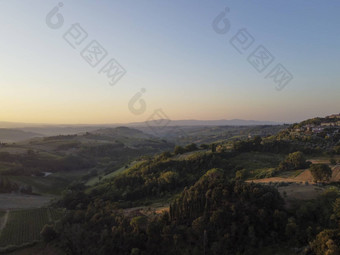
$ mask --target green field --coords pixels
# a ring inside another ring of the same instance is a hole
[[[29,176],[8,176],[9,180],[18,184],[23,185],[28,185],[32,186],[33,190],[34,193],[43,194],[45,194],[60,195],[62,191],[66,188],[70,181],[65,178],[59,178],[53,175],[47,177]]]
[[[134,166],[141,161],[134,161],[126,165],[129,167],[127,168],[124,166],[114,171],[113,172],[103,176],[101,179],[102,180],[112,178]],[[88,186],[92,186],[98,183],[101,180],[97,177],[99,176],[96,176],[87,181],[86,184]]]
[[[283,160],[285,156],[283,155],[271,153],[253,152],[248,152],[246,153],[241,153],[235,157],[231,159],[231,162],[237,166],[237,167],[241,167],[248,170],[252,170],[268,168],[273,168],[277,167],[279,163]]]
[[[13,163],[4,162],[0,162],[0,173],[4,171],[6,171],[10,169],[11,167],[15,167],[17,165]]]
[[[11,211],[8,216],[8,220],[5,226],[0,235],[0,247],[2,248],[13,245],[19,246],[27,243],[31,243],[37,241],[41,239],[40,232],[45,224],[51,223],[59,219],[62,215],[62,211],[58,209],[44,208],[37,208],[39,209],[19,210],[15,211]]]

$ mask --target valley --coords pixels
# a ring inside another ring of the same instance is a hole
[[[309,238],[304,226],[309,223],[312,233],[310,238],[316,238],[319,229],[329,227],[330,208],[340,195],[340,157],[338,153],[339,135],[323,137],[319,134],[307,133],[307,137],[296,136],[291,126],[208,127],[184,127],[189,135],[183,140],[182,136],[172,137],[173,133],[159,137],[128,127],[105,128],[78,134],[39,137],[14,143],[2,144],[0,150],[0,216],[1,220],[0,243],[0,252],[18,254],[22,251],[34,250],[38,252],[51,251],[53,255],[73,253],[82,254],[100,249],[121,254],[130,253],[134,249],[170,254],[186,244],[187,249],[203,248],[200,233],[207,233],[209,241],[205,248],[211,250],[225,248],[236,252],[246,248],[261,252],[272,249],[272,244],[279,242],[281,246],[302,247]],[[265,238],[259,224],[264,220],[259,212],[274,218],[267,231],[275,231],[275,237]],[[301,237],[300,241],[292,244],[288,230],[293,218]],[[320,220],[306,223],[297,212],[320,214]],[[326,176],[315,174],[319,166],[329,169],[330,174]],[[238,235],[242,235],[242,242],[250,242],[246,247],[235,241]],[[327,211],[319,212],[318,203],[326,204]],[[256,233],[253,242],[243,231]],[[98,240],[90,248],[85,238]],[[171,253],[162,249],[172,243]],[[146,240],[154,240],[155,236],[162,245]],[[131,239],[119,239],[117,235],[127,236]],[[305,212],[305,206],[312,208],[310,212]],[[237,230],[233,229],[236,223],[241,227]],[[26,233],[27,229],[33,234],[28,237]],[[262,239],[263,246],[256,245]],[[188,247],[187,238],[192,240]],[[286,254],[292,254],[288,247]],[[251,217],[250,225],[246,217]]]

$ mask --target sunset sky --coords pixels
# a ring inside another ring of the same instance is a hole
[[[340,112],[340,32],[340,2],[307,0],[295,1],[273,0],[253,1],[241,1],[173,0],[169,1],[149,0],[139,0],[63,1],[58,13],[65,19],[59,28],[52,29],[46,22],[46,15],[61,2],[37,0],[1,0],[0,5],[0,50],[0,121],[39,123],[73,124],[116,123],[144,121],[157,109],[161,108],[170,119],[244,119],[294,122],[316,116],[322,116]],[[247,59],[262,44],[276,59],[260,74]],[[293,79],[280,91],[276,90],[274,81],[264,77],[280,63],[293,75]],[[108,53],[94,68],[82,56],[82,51],[95,39]],[[115,59],[126,70],[126,74],[113,86],[109,85],[108,78],[100,71],[110,59]],[[240,29],[245,29],[255,40],[241,55],[230,42],[238,34]],[[75,49],[62,37],[71,38],[67,33],[73,24],[79,24],[87,36]],[[230,24],[230,30],[221,35],[214,30],[213,20],[228,7],[226,18]],[[142,88],[146,89],[141,98],[147,107],[136,115],[129,108],[129,102]]]

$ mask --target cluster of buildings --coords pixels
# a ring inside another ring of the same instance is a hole
[[[340,119],[340,114],[332,114],[334,115],[327,116],[326,119]]]
[[[331,128],[333,129],[333,133],[339,133],[340,127],[340,114],[335,114],[326,117],[323,122],[322,121],[319,125],[313,124],[308,124],[301,127],[295,129],[294,131],[297,132],[309,133],[318,134],[324,132],[326,128],[327,129]]]

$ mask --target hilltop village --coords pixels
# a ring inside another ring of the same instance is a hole
[[[315,118],[293,125],[291,129],[291,134],[302,135],[315,135],[327,138],[333,137],[335,135],[339,134],[340,126],[340,114],[334,114],[323,118]]]

